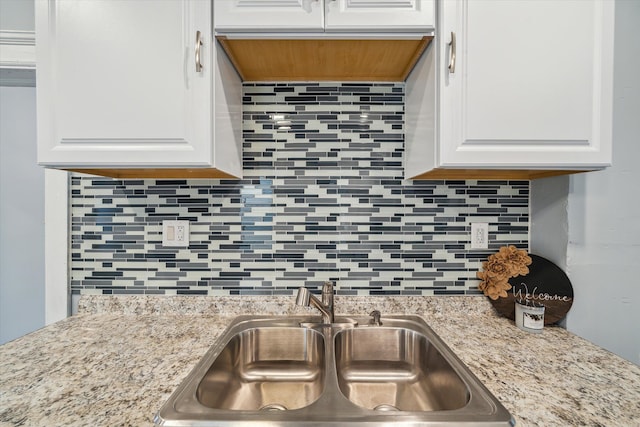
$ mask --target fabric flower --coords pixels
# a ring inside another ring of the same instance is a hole
[[[489,278],[480,282],[479,287],[484,293],[487,296],[496,301],[499,297],[507,297],[507,290],[511,289],[512,285],[508,283],[507,279],[495,280]]]
[[[511,276],[511,272],[512,270],[509,265],[502,260],[492,255],[488,259],[485,263],[484,261],[482,265],[488,277],[498,279],[507,278]]]
[[[493,300],[496,300],[501,297],[507,297],[507,291],[511,289],[512,285],[508,283],[509,278],[528,274],[530,269],[526,266],[531,265],[532,261],[525,250],[519,250],[514,245],[501,247],[497,253],[490,255],[486,261],[482,263],[483,271],[478,271],[476,275],[480,280],[478,287],[484,294]]]
[[[525,275],[529,273],[528,265],[532,264],[532,259],[530,258],[525,250],[519,250],[514,245],[501,247],[498,253],[491,255],[503,262],[509,271],[509,277],[515,277],[519,275]]]

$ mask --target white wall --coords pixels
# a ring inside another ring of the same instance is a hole
[[[45,320],[44,251],[44,170],[36,164],[36,101],[35,88],[7,87],[0,87],[0,344],[44,326]]]
[[[574,288],[575,300],[566,320],[567,329],[635,363],[640,365],[640,281],[637,276],[640,263],[640,162],[640,19],[640,1],[617,0],[616,6],[615,60],[614,64],[613,166],[603,171],[572,175],[568,181],[565,176],[532,182],[532,225],[531,251],[548,258],[565,268]]]
[[[0,344],[44,326],[45,322],[45,233],[44,229],[45,175],[44,170],[36,164],[36,95],[34,87],[0,87]],[[0,0],[0,30],[33,31],[35,25],[33,0]]]
[[[564,176],[535,180],[531,182],[530,195],[530,250],[535,254],[543,256],[557,265],[565,272],[567,266],[566,259],[569,227],[568,220],[568,196],[570,176]]]
[[[570,177],[566,175],[558,177],[535,180],[531,182],[530,197],[530,251],[535,254],[543,256],[554,263],[564,271],[568,270],[566,256],[567,252],[569,227],[568,220],[568,193],[570,181]],[[566,327],[566,318],[559,322],[561,326]]]
[[[567,257],[570,278],[580,291],[567,319],[568,329],[640,365],[640,283],[638,272],[640,265],[640,201],[638,184],[640,177],[640,1],[618,0],[616,4],[616,19],[614,77],[614,112],[613,127],[614,149],[613,167],[605,171],[572,177],[569,195],[569,242]]]
[[[34,7],[35,5],[33,0],[0,0],[0,29],[7,30],[34,31],[35,27],[34,16]]]

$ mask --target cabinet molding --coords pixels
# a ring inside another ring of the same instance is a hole
[[[35,71],[36,67],[35,50],[35,32],[31,31],[22,31],[2,30],[0,33],[0,86],[20,86],[31,87],[35,86]]]
[[[0,67],[4,68],[23,69],[35,69],[36,65],[35,50],[35,32],[31,31],[0,30]]]

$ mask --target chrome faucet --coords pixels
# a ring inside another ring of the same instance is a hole
[[[303,306],[312,306],[318,309],[322,314],[322,322],[325,324],[329,324],[334,323],[334,294],[332,282],[325,282],[322,289],[322,301],[310,293],[308,289],[303,287],[299,287],[296,299],[296,304]]]

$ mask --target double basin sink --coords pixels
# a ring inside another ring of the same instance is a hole
[[[292,317],[242,316],[236,318],[159,411],[155,420],[158,426],[343,426],[385,426],[391,424],[417,426],[511,426],[515,423],[509,413],[442,341],[419,316],[395,316],[383,318],[381,324],[371,322],[369,318],[338,318],[330,325],[319,323],[312,317]]]

